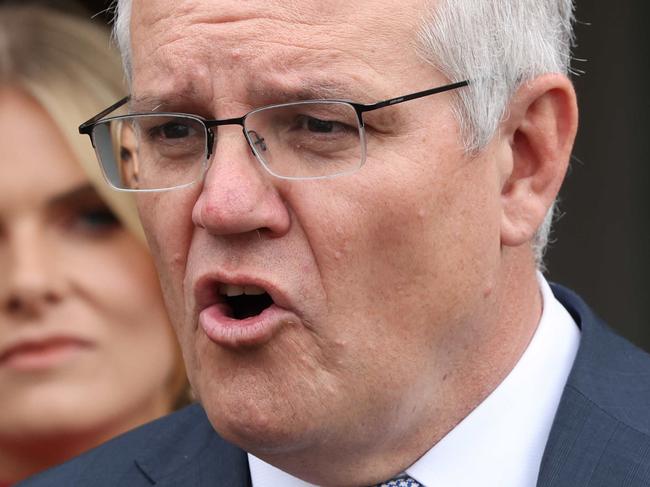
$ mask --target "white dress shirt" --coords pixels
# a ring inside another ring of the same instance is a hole
[[[580,340],[579,328],[564,307],[557,301],[545,279],[539,273],[538,278],[543,299],[543,313],[537,329],[528,347],[513,370],[491,394],[460,423],[405,472],[425,487],[532,487],[536,484],[542,457],[561,396],[576,355]],[[253,487],[317,487],[292,476],[248,454]]]

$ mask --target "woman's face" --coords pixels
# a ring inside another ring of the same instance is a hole
[[[165,312],[153,264],[144,246],[120,224],[94,190],[56,126],[36,102],[18,90],[0,88],[0,412],[0,442],[75,435],[108,437],[169,411],[171,401],[169,384],[175,373],[177,350]]]

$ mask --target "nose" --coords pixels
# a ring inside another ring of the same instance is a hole
[[[64,295],[64,287],[63,278],[57,270],[55,264],[48,255],[46,245],[33,236],[28,238],[17,238],[10,243],[8,257],[3,259],[2,267],[5,269],[0,287],[0,303],[2,311],[8,315],[28,317],[37,317],[45,313],[47,309],[61,302]]]
[[[291,222],[290,213],[279,191],[274,177],[267,173],[255,158],[242,133],[231,128],[226,137],[222,132],[224,128],[219,129],[219,142],[215,144],[210,167],[206,174],[201,192],[193,208],[192,218],[195,225],[205,229],[213,235],[230,235],[261,231],[273,237],[283,236],[289,229]]]

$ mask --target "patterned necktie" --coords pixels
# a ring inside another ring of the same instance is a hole
[[[406,476],[407,477],[401,477],[379,484],[373,487],[424,487],[419,483],[415,480],[410,477]]]

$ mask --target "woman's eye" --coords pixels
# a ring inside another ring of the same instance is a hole
[[[90,209],[81,210],[70,219],[70,226],[73,231],[89,234],[101,234],[119,227],[120,223],[116,216],[107,208]]]

